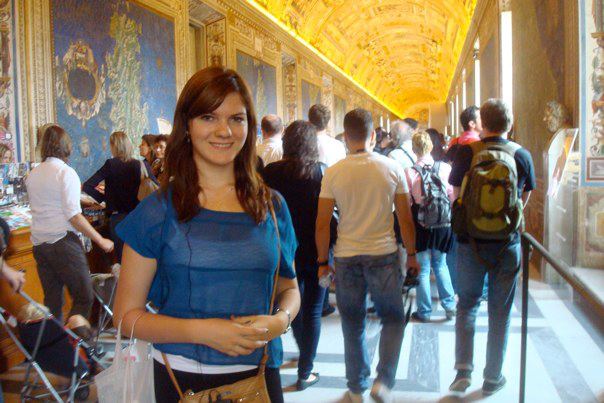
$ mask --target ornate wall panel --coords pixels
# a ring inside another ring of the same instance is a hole
[[[52,81],[52,66],[50,12],[50,0],[40,0],[33,2],[24,0],[22,8],[24,12],[25,26],[26,75],[27,79],[27,113],[29,117],[29,123],[27,127],[27,137],[29,141],[29,155],[31,159],[35,160],[36,131],[39,126],[55,121],[54,110],[54,93]]]
[[[582,35],[581,58],[582,62],[581,74],[583,85],[581,97],[581,123],[582,171],[583,169],[582,183],[591,186],[604,186],[604,6],[601,0],[582,0],[581,5]]]
[[[283,73],[283,87],[284,97],[283,95],[284,105],[283,107],[284,111],[283,117],[286,124],[291,123],[297,119],[298,105],[298,86],[297,63],[295,58],[287,53],[283,53],[282,57]]]
[[[249,80],[255,97],[256,102],[258,121],[267,113],[275,113],[284,117],[282,97],[283,93],[278,89],[282,88],[283,68],[280,43],[260,26],[235,10],[230,10],[227,14],[227,66],[238,70],[242,55],[249,55],[255,62],[256,79]],[[274,79],[266,80],[272,77],[271,68],[275,71]]]
[[[21,137],[19,136],[20,128],[18,118],[18,84],[16,44],[16,12],[14,0],[5,0],[0,2],[0,143],[11,150],[4,152],[10,154],[5,156],[12,161],[20,160],[22,155],[22,150]]]
[[[226,19],[223,18],[206,26],[206,30],[207,62],[207,66],[226,66]]]
[[[56,120],[55,109],[55,97],[52,42],[53,38],[51,23],[50,0],[38,0],[34,2],[25,0],[22,7],[24,16],[25,34],[26,69],[27,81],[27,112],[30,119],[27,126],[29,137],[31,144],[35,144],[35,135],[37,127]],[[148,10],[172,22],[173,26],[173,65],[175,85],[173,90],[169,96],[175,97],[188,78],[188,4],[187,0],[134,0],[130,1],[120,0],[123,5],[127,8],[135,4],[139,4]],[[35,159],[33,146],[30,146],[30,158]],[[169,110],[162,113],[170,114]],[[85,145],[82,150],[87,151]]]
[[[174,113],[177,93],[176,89],[174,27],[173,19],[152,11],[139,5],[121,0],[112,0],[101,3],[73,0],[52,0],[51,5],[51,14],[54,56],[55,111],[57,123],[64,127],[70,135],[75,145],[69,162],[83,179],[90,177],[110,155],[107,139],[110,133],[117,130],[125,132],[137,146],[143,133],[163,133],[163,127],[170,126]]]
[[[332,112],[332,118],[329,123],[328,129],[328,133],[334,136],[336,135],[335,128],[336,123],[335,118],[333,84],[333,78],[330,76],[324,73],[322,77],[321,103],[329,108]]]

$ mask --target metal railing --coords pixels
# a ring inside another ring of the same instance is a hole
[[[555,257],[529,233],[522,233],[522,313],[521,336],[521,358],[520,379],[519,402],[524,403],[525,399],[526,381],[527,336],[528,330],[527,326],[528,316],[528,301],[529,279],[530,253],[532,249],[538,252],[541,257],[545,259],[568,284],[585,299],[599,317],[604,317],[604,306],[596,295],[579,280],[567,264]]]

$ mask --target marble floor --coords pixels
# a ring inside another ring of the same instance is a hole
[[[556,291],[537,281],[531,281],[530,289],[526,402],[604,402],[604,335],[592,327],[586,317],[574,307],[564,292]],[[406,330],[394,388],[396,402],[469,402],[473,401],[504,402],[518,402],[520,357],[521,300],[519,291],[513,311],[506,359],[503,370],[508,382],[505,388],[491,397],[483,397],[481,391],[482,379],[481,375],[485,360],[486,336],[488,321],[485,303],[480,309],[475,340],[475,370],[473,383],[464,396],[455,396],[449,393],[448,387],[454,377],[454,321],[446,321],[441,307],[435,307],[431,323],[409,323]],[[302,392],[294,392],[292,386],[296,380],[296,368],[283,368],[281,372],[286,402],[343,402],[346,389],[343,340],[338,312],[324,319],[315,370],[321,374],[321,381],[316,385]],[[380,326],[376,318],[369,320],[367,335],[371,358],[373,356],[372,377],[375,373]],[[286,358],[295,358],[297,354],[296,344],[292,336],[288,334],[283,341]],[[367,392],[364,400],[372,402]]]
[[[567,293],[555,290],[538,281],[531,281],[530,290],[526,402],[604,402],[604,335],[592,326],[589,320],[571,303]],[[394,390],[395,402],[470,402],[474,401],[507,402],[518,402],[520,350],[520,293],[518,293],[513,311],[508,348],[504,369],[508,382],[505,388],[491,397],[483,397],[481,391],[482,379],[480,375],[485,361],[487,321],[486,304],[480,308],[475,341],[475,371],[473,383],[465,395],[456,397],[448,392],[448,387],[454,376],[454,321],[445,321],[443,309],[435,306],[431,323],[409,323],[406,329],[401,356],[396,376],[397,382]],[[323,327],[315,367],[322,377],[318,384],[302,392],[293,391],[296,378],[295,359],[299,353],[291,332],[284,336],[285,363],[281,372],[286,402],[344,402],[346,387],[343,340],[338,311],[323,319]],[[369,316],[367,337],[373,372],[377,364],[377,347],[379,339],[380,323],[375,317]],[[21,369],[17,368],[10,373],[1,375],[7,402],[18,401],[18,380]],[[96,395],[93,388],[89,401],[94,401]],[[367,393],[364,401],[372,402]],[[113,348],[109,342],[108,351]]]

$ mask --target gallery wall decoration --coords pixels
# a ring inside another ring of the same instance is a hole
[[[132,2],[124,0],[53,0],[51,6],[56,98],[55,102],[57,122],[65,128],[72,138],[74,147],[70,163],[84,181],[110,156],[107,138],[112,131],[121,130],[127,133],[136,147],[142,135],[148,133],[158,133],[164,121],[172,122],[176,99],[174,22]]]
[[[309,108],[313,105],[317,104],[321,104],[322,98],[321,87],[311,83],[305,80],[301,80],[302,109],[303,119],[307,120]]]
[[[268,114],[277,114],[277,90],[276,69],[275,67],[238,50],[237,53],[237,70],[249,85],[251,90],[256,110],[257,119],[259,124],[262,117]]]
[[[581,30],[581,55],[580,59],[581,65],[581,122],[581,152],[583,156],[582,167],[582,184],[589,186],[604,186],[604,6],[601,0],[581,0],[580,4]]]
[[[0,0],[0,143],[5,145],[12,150],[12,160],[17,161],[21,159],[20,139],[19,132],[18,121],[16,117],[18,113],[16,99],[17,89],[15,51],[14,0]]]
[[[343,132],[343,125],[344,117],[347,111],[346,100],[334,94],[334,106],[333,110],[334,112],[333,116],[335,135],[339,134]]]

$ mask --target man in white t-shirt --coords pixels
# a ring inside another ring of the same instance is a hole
[[[356,109],[346,114],[344,121],[345,139],[349,153],[347,157],[326,170],[322,182],[316,226],[316,241],[318,254],[319,276],[325,275],[329,271],[328,260],[330,218],[336,203],[340,214],[337,240],[335,245],[336,295],[341,318],[345,344],[345,358],[349,398],[354,402],[362,402],[362,394],[369,386],[370,368],[364,339],[367,292],[371,294],[376,311],[382,322],[377,377],[370,394],[379,402],[391,401],[391,390],[394,386],[404,328],[404,316],[402,299],[403,275],[400,269],[396,239],[393,228],[393,204],[400,222],[401,234],[407,246],[407,268],[411,274],[416,275],[418,266],[415,256],[415,229],[411,214],[406,176],[401,166],[389,158],[372,152],[375,140],[371,113],[363,109]]]
[[[265,116],[264,116],[261,122],[261,128],[263,140],[262,143],[257,146],[257,154],[262,160],[265,166],[273,162],[281,160],[283,155],[282,135],[284,128],[281,118],[276,115],[270,114]]]
[[[411,139],[417,127],[418,126],[413,127],[413,122],[418,123],[408,117],[406,120],[400,120],[394,121],[391,125],[391,137],[397,147],[389,153],[388,157],[398,162],[405,170],[411,168],[416,162],[417,158],[412,149],[411,143]]]
[[[346,157],[346,151],[343,143],[333,138],[327,134],[327,126],[331,117],[331,113],[328,107],[320,104],[316,104],[311,107],[308,114],[310,123],[312,123],[317,129],[317,136],[319,155],[319,161],[327,165],[328,167],[333,165]]]

